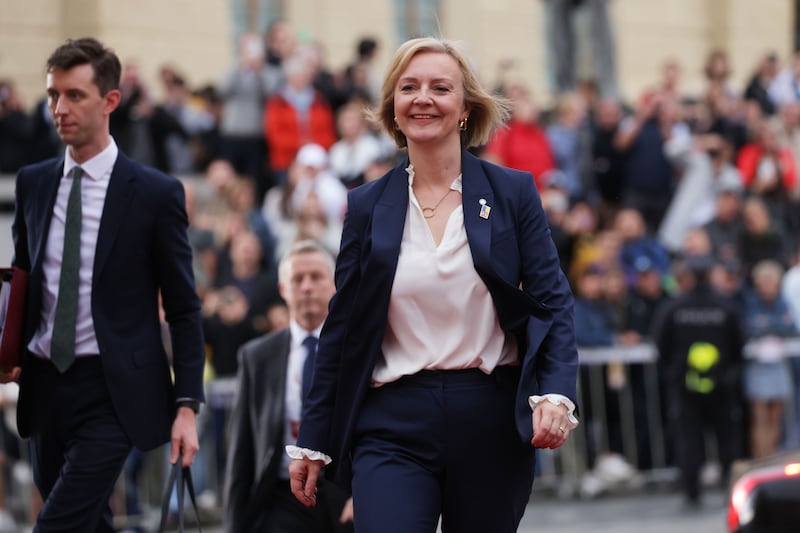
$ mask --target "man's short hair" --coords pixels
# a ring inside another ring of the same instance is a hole
[[[47,60],[47,73],[57,70],[67,70],[80,65],[89,64],[93,67],[94,73],[93,81],[102,95],[119,88],[121,75],[121,63],[114,52],[95,39],[89,38],[72,39],[68,40],[54,51]]]
[[[306,239],[297,242],[292,245],[281,258],[278,272],[279,282],[287,282],[287,272],[289,261],[292,257],[303,254],[318,253],[323,254],[330,269],[332,275],[335,270],[335,262],[333,257],[329,251],[315,240],[310,239]]]

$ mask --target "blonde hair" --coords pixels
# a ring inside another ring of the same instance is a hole
[[[397,82],[411,60],[418,54],[427,52],[447,54],[455,60],[463,77],[465,103],[469,113],[465,131],[461,133],[463,148],[479,146],[487,142],[495,128],[504,124],[510,115],[510,104],[503,98],[490,94],[481,85],[469,59],[461,49],[460,44],[449,40],[432,37],[426,37],[409,40],[402,44],[394,54],[381,89],[381,100],[376,111],[373,115],[373,119],[380,123],[393,138],[400,148],[407,146],[407,138],[395,125],[394,102],[394,93]]]

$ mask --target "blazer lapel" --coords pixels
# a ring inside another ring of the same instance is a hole
[[[492,272],[491,259],[491,246],[492,224],[491,210],[495,209],[494,202],[494,195],[488,179],[481,166],[478,159],[464,151],[462,157],[462,203],[465,227],[474,264],[479,272]]]
[[[136,173],[130,161],[120,152],[115,163],[110,179],[100,224],[96,249],[94,267],[95,277],[100,273],[108,257],[121,224],[126,217],[127,210],[133,195]]]
[[[397,264],[408,205],[408,178],[404,166],[399,166],[391,175],[373,210],[372,231],[372,251],[368,262],[379,260],[387,271],[393,274]]]
[[[41,266],[43,260],[55,203],[61,179],[63,175],[64,163],[64,158],[57,161],[52,170],[52,179],[41,180],[41,194],[36,195],[37,200],[36,208],[41,215],[34,218],[43,221],[39,229],[41,231],[36,235],[35,256],[30,258],[30,267],[33,271]]]

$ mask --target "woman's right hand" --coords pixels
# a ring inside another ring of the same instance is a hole
[[[299,502],[308,507],[312,507],[316,505],[317,484],[320,473],[324,465],[324,461],[320,460],[312,460],[308,458],[296,459],[291,462],[289,468],[290,486],[292,494],[297,498]]]

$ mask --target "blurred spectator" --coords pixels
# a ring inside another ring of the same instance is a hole
[[[715,48],[708,53],[703,70],[703,73],[708,84],[707,90],[718,89],[725,95],[732,95],[733,91],[729,85],[729,79],[731,72],[731,68],[727,51],[721,48]]]
[[[608,482],[617,481],[611,473],[626,477],[632,474],[630,465],[624,461],[620,421],[618,392],[622,385],[618,372],[621,368],[614,363],[597,368],[591,365],[581,365],[580,394],[584,400],[582,412],[587,441],[587,463],[592,470],[581,480],[581,491],[584,496],[593,496],[605,489]],[[608,271],[600,263],[591,263],[579,272],[575,284],[575,298],[574,315],[577,346],[582,347],[611,347],[617,342],[613,307],[604,297],[604,290],[607,280]],[[598,394],[602,395],[603,402],[592,402]],[[601,379],[595,379],[599,373],[603,373]]]
[[[741,174],[745,186],[751,194],[761,197],[768,205],[773,216],[783,224],[790,192],[794,190],[797,183],[797,167],[791,151],[780,143],[773,127],[767,122],[763,122],[758,130],[758,137],[740,150],[737,160],[737,166]]]
[[[381,145],[377,138],[368,130],[365,115],[365,104],[361,101],[354,100],[346,104],[337,111],[337,128],[340,139],[330,147],[330,170],[346,187],[351,188],[364,183],[364,173],[368,166],[381,155]]]
[[[712,244],[709,236],[703,228],[693,228],[686,233],[681,251],[684,256],[695,256],[699,255],[712,257]]]
[[[335,122],[330,105],[312,85],[314,72],[311,64],[300,54],[296,54],[283,62],[284,71],[286,82],[279,92],[269,98],[263,115],[265,136],[269,148],[270,166],[276,183],[285,183],[287,171],[301,146],[308,143],[317,143],[327,150],[336,141]]]
[[[354,98],[363,99],[373,106],[380,101],[381,77],[375,66],[375,59],[377,55],[378,45],[377,40],[371,37],[364,37],[358,40],[356,47],[356,60],[345,68],[344,77],[344,91],[348,100]]]
[[[740,261],[737,259],[727,259],[723,260],[717,260],[710,274],[710,283],[717,293],[724,297],[729,299],[742,316],[745,305],[746,294],[748,289],[745,285]]]
[[[258,237],[261,247],[262,268],[266,270],[273,270],[277,267],[276,252],[276,239],[267,221],[260,210],[260,206],[257,202],[254,182],[248,179],[238,177],[226,187],[224,192],[232,213],[241,216],[245,223],[248,230],[252,232]]]
[[[583,199],[585,194],[584,184],[581,174],[581,161],[589,147],[581,143],[581,128],[586,126],[585,117],[586,119],[585,103],[578,95],[573,93],[561,97],[557,103],[555,121],[547,127],[546,132],[555,160],[557,168],[563,173],[566,180],[567,191],[571,199]]]
[[[715,212],[713,218],[703,226],[710,238],[714,257],[722,261],[739,259],[744,229],[742,215],[742,199],[744,188],[738,175],[738,171],[734,172],[732,168],[717,178],[716,187]]]
[[[684,95],[680,87],[681,73],[681,68],[678,62],[673,59],[668,59],[662,64],[661,71],[661,78],[655,90],[663,100],[671,100],[675,102],[683,101]]]
[[[782,433],[785,402],[792,397],[792,384],[790,371],[785,360],[787,355],[782,339],[797,334],[797,329],[790,308],[780,293],[784,269],[778,262],[766,260],[756,264],[752,271],[753,291],[745,301],[745,323],[754,357],[746,363],[744,374],[744,392],[750,408],[750,449],[752,457],[758,459],[769,456],[778,451]]]
[[[340,77],[329,70],[325,61],[325,49],[323,43],[316,41],[300,49],[306,57],[314,74],[312,84],[316,90],[320,92],[324,98],[330,105],[335,115],[339,108],[347,102],[350,98],[342,91]]]
[[[619,211],[615,220],[614,226],[622,240],[619,259],[620,266],[625,275],[628,286],[633,285],[636,277],[636,261],[643,256],[647,256],[662,275],[669,269],[669,256],[666,250],[660,242],[647,234],[644,219],[641,213],[635,209],[626,208]]]
[[[668,434],[671,435],[682,477],[682,485],[686,506],[697,507],[700,503],[701,494],[700,471],[706,457],[705,430],[713,431],[716,437],[717,455],[722,471],[722,487],[726,486],[732,462],[743,456],[741,448],[742,414],[740,395],[742,353],[744,334],[739,317],[730,302],[712,291],[707,278],[714,261],[709,257],[695,256],[685,258],[687,271],[694,281],[692,288],[660,308],[654,329],[654,339],[659,351],[659,365],[665,378],[666,394],[664,400],[668,408]]]
[[[546,46],[551,89],[556,93],[565,93],[575,90],[578,82],[590,79],[596,82],[602,96],[607,97],[617,97],[614,36],[608,8],[608,0],[545,0],[545,33],[548,46]],[[592,57],[580,57],[579,51],[590,51]],[[579,17],[580,10],[587,16]]]
[[[619,337],[620,343],[624,345],[635,345],[651,339],[652,327],[657,311],[669,298],[663,287],[662,279],[663,275],[648,255],[642,255],[633,262],[637,274],[634,283],[627,292],[625,304],[624,320]],[[649,419],[652,414],[650,410],[654,405],[653,397],[663,398],[663,383],[659,382],[654,383],[647,380],[648,365],[640,363],[630,363],[628,367],[634,420],[637,461],[636,465],[639,469],[646,470],[654,467],[652,452],[660,443],[656,444],[651,429],[653,425]],[[660,422],[666,422],[666,411],[662,409],[664,418]],[[650,389],[654,385],[659,387],[657,391]]]
[[[539,122],[540,117],[538,107],[528,89],[522,85],[516,84],[507,88],[509,99],[512,105],[512,115],[507,127],[496,131],[483,153],[484,158],[498,164],[532,173],[540,191],[544,186],[542,179],[547,171],[556,168],[556,164],[548,137]]]
[[[30,150],[30,158],[31,162],[38,162],[49,158],[62,156],[66,149],[57,132],[54,126],[52,116],[48,106],[47,97],[38,100],[34,106],[30,115],[32,124],[32,128]]]
[[[154,106],[153,96],[141,77],[138,64],[134,62],[127,62],[121,75],[120,88],[121,97],[119,107],[111,114],[110,121],[111,133],[120,147],[134,159],[144,164],[153,165],[155,161],[154,149],[149,120]]]
[[[672,99],[664,99],[660,93],[647,93],[640,98],[635,114],[627,118],[622,122],[615,141],[616,148],[626,153],[626,185],[623,201],[623,206],[635,208],[645,216],[648,232],[655,233],[660,224],[671,200],[676,180],[677,170],[676,165],[668,157],[668,153],[677,153],[690,144],[689,129],[680,121],[678,105]]]
[[[745,100],[755,102],[764,115],[771,115],[775,113],[776,109],[776,105],[769,93],[769,88],[773,82],[778,72],[778,60],[777,56],[773,51],[764,55],[759,62],[758,66],[749,81],[744,92],[744,96]]]
[[[258,334],[266,332],[265,315],[269,307],[279,301],[276,286],[276,272],[265,270],[262,266],[262,251],[258,237],[250,231],[240,231],[232,236],[228,250],[222,251],[231,267],[221,271],[215,280],[213,290],[208,293],[204,301],[204,314],[206,318],[204,326],[206,341],[212,352],[212,363],[216,375],[221,377],[234,375],[236,371],[236,352],[241,344]]]
[[[14,173],[29,162],[29,148],[31,140],[33,125],[30,118],[25,112],[15,92],[14,86],[10,81],[0,80],[0,173]]]
[[[800,102],[794,101],[781,106],[777,115],[771,123],[772,128],[775,134],[778,145],[786,148],[791,152],[793,161],[797,164],[800,162]],[[795,202],[800,196],[800,180],[796,179],[794,187],[788,190],[789,198]]]
[[[744,230],[742,234],[742,240],[739,248],[746,277],[748,280],[753,266],[760,261],[767,259],[773,260],[784,266],[788,264],[790,252],[786,235],[781,224],[773,219],[764,201],[758,198],[748,198],[743,207],[743,218]]]
[[[167,164],[168,172],[172,174],[189,174],[198,171],[197,145],[201,136],[215,127],[214,117],[193,99],[193,95],[185,80],[181,76],[176,76],[166,85],[167,91],[167,98],[158,108],[176,122],[177,129],[168,132],[162,139]]]
[[[626,163],[623,153],[615,147],[614,140],[618,131],[622,117],[622,112],[620,104],[616,99],[604,98],[597,103],[594,114],[594,130],[592,135],[593,179],[593,188],[598,193],[600,202],[598,208],[601,227],[609,227],[613,220],[621,204],[626,182],[625,167]]]
[[[304,202],[306,196],[312,192],[316,193],[323,212],[328,219],[337,223],[343,220],[347,204],[347,191],[344,185],[329,171],[329,159],[327,151],[322,146],[315,144],[306,144],[301,147],[296,156],[294,163],[300,167],[300,173],[291,199],[296,212]]]
[[[565,189],[558,185],[558,171],[549,171],[546,176],[546,186],[541,190],[540,195],[543,208],[547,217],[552,238],[557,250],[562,271],[569,272],[569,267],[572,262],[575,242],[575,237],[567,228],[567,222],[569,206],[569,198]]]
[[[732,152],[730,144],[724,137],[715,133],[708,133],[697,137],[696,141],[700,149],[689,156],[687,165],[659,230],[659,238],[671,252],[676,252],[686,233],[690,229],[704,226],[713,219],[717,208],[717,199],[719,188],[743,188],[741,176],[738,171],[731,163]]]
[[[271,64],[265,61],[264,45],[260,35],[253,33],[246,33],[240,37],[238,64],[228,70],[218,87],[218,93],[223,102],[222,118],[220,124],[220,130],[222,138],[222,155],[231,162],[237,173],[255,181],[259,201],[271,184],[267,171],[267,154],[264,133],[263,111],[267,100],[279,87],[282,82],[282,72],[280,66]]]
[[[782,68],[776,75],[768,87],[768,92],[770,99],[775,105],[776,108],[800,100],[800,51],[795,53],[788,65]]]
[[[284,61],[294,54],[297,44],[294,32],[289,22],[283,19],[277,19],[270,24],[267,30],[265,39],[266,43],[266,63],[270,66],[277,67],[281,67]]]

